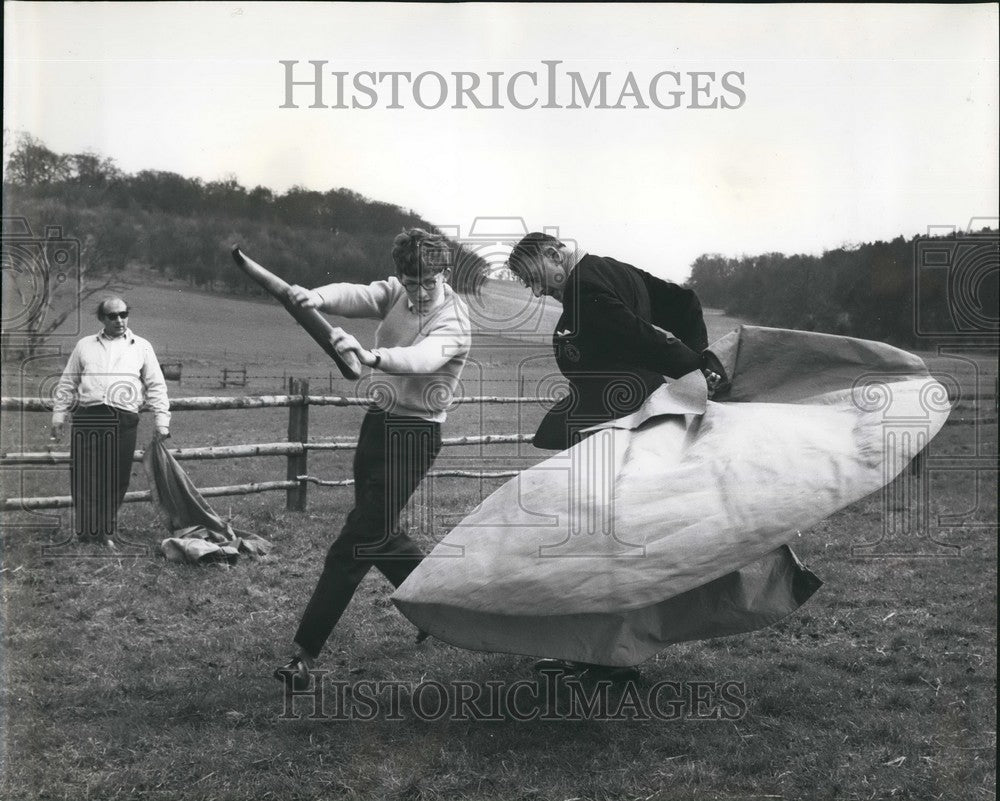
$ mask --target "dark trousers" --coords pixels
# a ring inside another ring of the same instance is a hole
[[[129,485],[139,417],[136,413],[101,404],[77,409],[72,416],[70,452],[71,456],[70,474],[75,533],[82,538],[112,538],[115,534],[118,511]]]
[[[399,514],[429,469],[441,447],[440,424],[417,418],[394,415],[372,409],[364,418],[353,463],[355,502],[338,537],[329,548],[320,578],[302,617],[294,640],[309,656],[317,657],[362,580],[372,566],[377,567],[394,586],[398,587],[423,559],[423,552],[405,533],[398,530]]]

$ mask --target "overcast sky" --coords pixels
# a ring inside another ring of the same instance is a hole
[[[959,6],[410,4],[178,3],[65,4],[5,3],[4,128],[32,133],[57,152],[95,151],[113,158],[124,171],[168,170],[213,181],[233,174],[245,186],[346,188],[415,210],[435,224],[458,227],[465,236],[476,217],[522,217],[529,229],[554,227],[592,252],[619,258],[675,280],[686,279],[692,260],[702,253],[819,252],[842,244],[913,235],[939,225],[967,226],[970,219],[998,216],[998,17],[996,4]],[[312,108],[314,88],[296,86],[287,109],[284,60],[295,61],[294,80],[312,79],[311,60],[323,61],[323,102],[337,104],[334,72],[345,73],[342,108]],[[610,108],[541,108],[571,103],[572,73],[589,89],[604,72]],[[501,108],[456,108],[456,72],[472,72],[481,83],[477,99]],[[397,109],[389,86],[359,73],[428,73],[418,87],[401,77]],[[557,61],[555,103],[548,99],[545,61]],[[671,89],[683,92],[678,108],[657,108],[672,103]],[[498,104],[489,97],[493,79],[501,89]],[[355,79],[375,89],[354,91]]]

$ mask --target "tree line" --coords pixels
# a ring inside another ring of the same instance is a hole
[[[762,325],[841,334],[913,346],[953,333],[996,337],[998,298],[997,230],[985,228],[977,232],[934,237],[897,238],[827,251],[820,256],[772,253],[734,258],[713,254],[702,255],[694,262],[688,285],[696,290],[703,304]]]
[[[4,169],[4,217],[24,217],[37,234],[55,223],[65,236],[80,240],[81,269],[92,276],[120,276],[133,265],[148,266],[162,274],[212,289],[257,294],[260,290],[233,266],[229,252],[234,242],[290,282],[314,286],[336,281],[373,281],[394,273],[389,244],[403,227],[435,228],[415,212],[341,188],[320,192],[296,186],[280,194],[260,185],[248,190],[232,177],[212,182],[163,171],[122,172],[112,159],[91,153],[57,154],[31,135],[21,134],[11,152]],[[997,230],[987,228],[979,232],[873,242],[824,252],[821,256],[771,253],[736,258],[707,253],[695,259],[688,285],[697,291],[703,303],[758,324],[850,335],[913,346],[934,333],[996,333],[997,283]],[[483,259],[454,242],[452,285],[461,292],[476,292],[489,269]]]
[[[406,227],[437,230],[416,212],[342,188],[320,192],[296,186],[281,194],[261,185],[248,190],[233,177],[208,182],[166,171],[143,170],[131,175],[118,168],[113,159],[91,153],[57,154],[31,135],[20,134],[4,168],[4,217],[23,217],[37,234],[53,224],[61,227],[63,236],[80,240],[81,268],[95,275],[122,274],[134,265],[147,266],[166,276],[185,280],[193,285],[235,292],[256,293],[260,290],[233,266],[229,250],[234,243],[290,282],[311,286],[337,281],[368,282],[395,273],[389,250],[393,237]],[[477,291],[488,268],[483,259],[454,242],[452,285],[464,293]]]

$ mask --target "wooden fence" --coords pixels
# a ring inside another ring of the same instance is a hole
[[[286,509],[294,511],[305,511],[307,502],[307,488],[310,483],[330,487],[353,486],[353,479],[324,480],[308,475],[308,453],[312,451],[353,450],[357,441],[309,442],[309,408],[313,406],[370,406],[371,399],[330,395],[309,395],[309,380],[290,378],[289,394],[277,395],[218,397],[212,396],[171,399],[171,411],[208,411],[288,407],[287,441],[239,445],[170,449],[177,460],[201,460],[269,456],[284,456],[286,460],[286,479],[237,485],[198,488],[204,497],[232,496],[284,490],[286,494]],[[28,452],[5,454],[0,460],[0,466],[28,466],[69,464],[69,452]],[[0,511],[64,508],[73,505],[69,495],[31,498],[12,498],[0,500]],[[532,434],[490,434],[486,435],[443,438],[442,445],[449,446],[509,444],[531,442]],[[996,393],[965,396],[951,400],[964,403],[992,400],[993,417],[951,415],[950,424],[996,424]],[[49,412],[52,404],[39,398],[1,398],[0,411]],[[430,477],[503,478],[516,476],[518,471],[479,471],[442,470],[429,472]],[[455,399],[456,403],[499,404],[537,403],[539,398],[525,397],[474,396]],[[125,502],[148,501],[151,496],[147,490],[126,493]],[[919,471],[924,457],[921,453],[913,464],[914,473]],[[138,449],[132,458],[140,462],[144,452]]]
[[[308,475],[308,452],[313,451],[354,450],[357,441],[309,442],[309,408],[313,406],[369,406],[372,402],[367,398],[309,394],[309,380],[291,378],[287,395],[217,397],[213,396],[170,399],[171,411],[207,411],[288,407],[287,441],[281,442],[169,449],[176,460],[206,460],[283,455],[286,459],[286,479],[236,485],[198,488],[204,497],[232,496],[284,490],[286,494],[286,508],[293,511],[305,511],[308,484],[335,487],[353,486],[353,479],[324,480]],[[0,466],[69,465],[69,451],[55,452],[6,453],[0,460]],[[0,500],[0,511],[66,508],[73,504],[70,495],[28,498],[11,498]],[[532,436],[519,434],[490,434],[486,435],[443,438],[442,446],[487,445],[531,442]],[[51,412],[51,403],[38,398],[1,398],[0,407],[3,411]],[[482,471],[441,470],[429,472],[430,477],[505,478],[517,475],[517,471]],[[474,396],[456,399],[456,403],[535,403],[538,398],[518,397]],[[131,491],[125,495],[125,503],[151,500],[149,491]],[[141,462],[145,451],[137,450],[132,458]]]
[[[226,388],[229,386],[234,386],[245,387],[247,383],[247,369],[245,366],[241,368],[222,368],[221,388]]]

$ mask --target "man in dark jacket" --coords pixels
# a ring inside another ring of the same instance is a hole
[[[664,381],[664,376],[675,379],[698,369],[705,373],[710,395],[724,391],[728,380],[718,359],[707,350],[707,335],[699,300],[693,291],[657,278],[629,264],[571,249],[555,237],[537,232],[526,235],[511,252],[507,266],[538,296],[551,295],[564,305],[552,339],[557,365],[570,385],[571,393],[546,414],[533,440],[536,447],[562,450],[577,442],[581,429],[635,412]]]
[[[511,252],[507,265],[537,296],[549,295],[564,305],[552,339],[557,365],[569,383],[570,393],[546,413],[532,441],[537,448],[564,450],[582,439],[582,429],[635,412],[667,378],[679,378],[698,369],[704,374],[710,396],[723,393],[729,384],[719,359],[707,350],[708,340],[700,303],[695,293],[615,259],[590,255],[579,249],[572,249],[553,236],[538,232],[526,235]],[[577,674],[582,678],[628,681],[639,677],[637,669],[543,659],[534,666],[540,670],[558,670]]]

